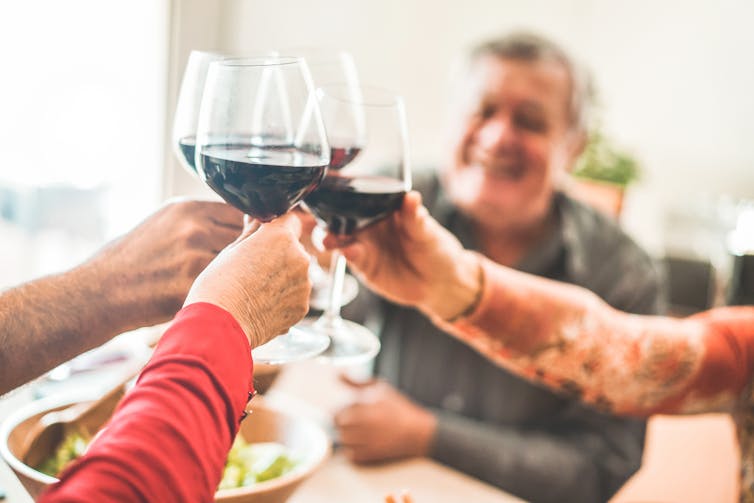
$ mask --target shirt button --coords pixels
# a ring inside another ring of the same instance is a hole
[[[465,403],[464,398],[458,393],[452,393],[445,396],[442,401],[442,405],[444,409],[455,412],[460,412],[463,410]]]

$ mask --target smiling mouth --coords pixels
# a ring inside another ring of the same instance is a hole
[[[510,181],[516,181],[522,179],[526,172],[526,168],[520,163],[515,164],[479,165],[484,171],[487,176],[498,179]]]

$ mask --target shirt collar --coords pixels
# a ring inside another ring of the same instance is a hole
[[[542,243],[527,255],[516,265],[516,269],[533,274],[539,274],[552,269],[563,256],[566,276],[573,278],[585,277],[587,270],[589,237],[594,230],[592,225],[584,224],[588,222],[579,216],[585,211],[579,204],[563,193],[557,192],[553,199],[553,210],[555,214],[555,221],[551,235]],[[473,227],[470,219],[461,213],[450,201],[446,193],[438,187],[438,193],[431,210],[433,216],[451,230],[466,248],[478,250],[479,244],[473,233]]]

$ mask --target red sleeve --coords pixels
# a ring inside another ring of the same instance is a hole
[[[248,340],[238,324],[229,313],[212,304],[196,303],[181,310],[163,337],[133,390],[122,401],[104,432],[90,447],[86,455],[62,474],[61,481],[41,497],[40,502],[212,502],[227,455],[238,429],[240,416],[246,405],[252,385],[252,362]]]
[[[688,394],[693,394],[696,401],[723,402],[726,397],[731,401],[735,400],[754,377],[754,307],[746,306],[738,306],[712,309],[689,318],[703,321],[707,329],[704,340],[705,352],[701,367],[688,388]]]

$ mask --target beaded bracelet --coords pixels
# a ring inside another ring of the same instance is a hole
[[[443,320],[447,323],[453,324],[458,321],[469,316],[475,312],[481,302],[483,296],[485,283],[485,277],[484,268],[482,264],[482,261],[476,253],[477,262],[477,281],[478,287],[472,302],[462,311],[454,316]]]

